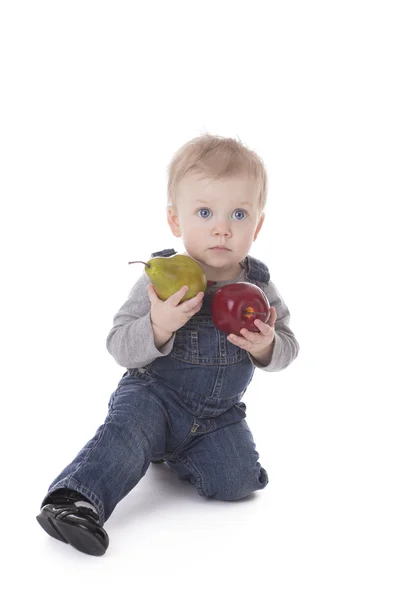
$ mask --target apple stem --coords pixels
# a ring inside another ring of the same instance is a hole
[[[142,261],[131,261],[127,263],[130,264],[141,263],[145,265],[149,268],[150,268],[150,264]]]
[[[246,315],[253,316],[257,315],[266,316],[266,313],[264,312],[259,312],[251,310],[245,310],[244,313]]]

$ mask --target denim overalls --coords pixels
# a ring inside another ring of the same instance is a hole
[[[225,334],[217,329],[211,321],[210,304],[212,293],[206,291],[201,310],[177,331],[171,354],[156,359],[147,366],[126,371],[110,398],[106,420],[75,458],[60,474],[51,485],[42,505],[49,501],[51,492],[61,488],[75,489],[96,506],[102,524],[108,519],[118,502],[131,491],[144,475],[152,460],[163,459],[178,475],[180,479],[193,483],[200,495],[223,500],[237,500],[265,487],[268,482],[267,472],[260,465],[252,435],[245,420],[246,408],[241,399],[254,375],[254,369],[247,352],[229,342]],[[268,269],[260,260],[247,256],[244,263],[247,280],[261,287],[270,281]],[[169,256],[176,253],[173,248],[152,254],[152,256]]]

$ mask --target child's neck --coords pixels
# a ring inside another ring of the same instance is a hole
[[[200,261],[197,261],[202,267],[205,272],[208,283],[214,282],[218,282],[229,281],[236,279],[241,273],[243,268],[240,263],[236,265],[231,267],[227,270],[211,268]],[[184,252],[185,255],[190,256],[188,252]]]

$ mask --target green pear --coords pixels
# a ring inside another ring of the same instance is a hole
[[[158,296],[161,300],[165,300],[178,291],[182,286],[186,285],[190,287],[180,302],[185,301],[197,295],[199,291],[205,292],[207,287],[207,280],[205,272],[199,263],[188,255],[176,254],[169,257],[155,257],[150,259],[146,263],[142,261],[132,261],[127,264],[132,264],[140,262],[145,265],[145,271],[149,278]]]

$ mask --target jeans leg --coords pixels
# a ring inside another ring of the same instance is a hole
[[[52,483],[44,500],[42,506],[48,502],[50,494],[57,489],[66,488],[72,489],[82,494],[98,509],[101,525],[108,519],[118,502],[127,495],[145,474],[153,456],[162,455],[165,447],[167,416],[162,404],[143,382],[134,381],[126,385],[120,386],[111,396],[106,420],[73,460]]]
[[[250,429],[244,419],[211,431],[191,440],[189,445],[167,461],[170,467],[178,473],[180,479],[187,480],[196,486],[198,493],[203,496],[228,501],[240,500],[257,490],[265,488],[268,482],[267,471],[258,463],[259,456]]]

